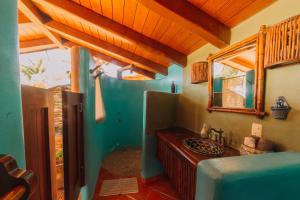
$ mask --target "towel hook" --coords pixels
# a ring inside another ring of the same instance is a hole
[[[92,74],[94,78],[96,78],[104,73],[103,69],[100,67],[103,65],[96,65],[96,67],[92,69],[89,70],[91,74]]]

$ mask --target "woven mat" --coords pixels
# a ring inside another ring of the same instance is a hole
[[[123,194],[127,194],[138,193],[138,186],[137,179],[135,178],[125,178],[123,179],[118,179],[108,180],[104,180],[102,186],[99,196],[107,196]]]

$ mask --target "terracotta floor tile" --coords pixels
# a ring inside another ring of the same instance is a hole
[[[145,200],[170,200],[170,197],[167,196],[161,193],[154,191],[153,190]]]
[[[179,195],[176,190],[175,190],[170,182],[167,178],[168,177],[160,177],[157,181],[147,184],[148,186],[152,188],[152,190],[165,194],[174,198],[175,199],[179,199]]]

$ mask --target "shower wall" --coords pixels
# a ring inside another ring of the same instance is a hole
[[[168,77],[158,77],[160,80],[142,81],[130,81],[120,80],[102,75],[101,82],[102,93],[106,112],[106,119],[101,123],[97,124],[95,120],[95,82],[89,73],[89,69],[95,67],[87,50],[82,48],[80,53],[81,67],[80,75],[81,77],[81,92],[85,93],[85,103],[84,107],[85,119],[85,154],[86,180],[87,186],[82,189],[83,199],[91,199],[94,191],[98,173],[102,163],[102,161],[106,154],[116,149],[124,147],[142,147],[143,125],[143,105],[144,91],[158,91],[167,92],[171,91],[171,84],[173,80],[176,84],[178,93],[182,91],[181,85],[182,81],[182,68],[175,65],[169,67],[169,73]]]

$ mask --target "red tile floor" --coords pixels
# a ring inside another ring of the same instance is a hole
[[[139,192],[140,193],[123,195],[118,195],[103,197],[99,196],[99,195],[103,180],[107,180],[119,178],[130,178],[128,177],[123,177],[117,176],[111,173],[104,169],[101,169],[99,175],[97,184],[94,196],[94,200],[180,200],[179,196],[171,184],[167,177],[164,176],[158,177],[158,179],[152,182],[147,184],[143,183],[140,177],[137,177],[138,180]]]

